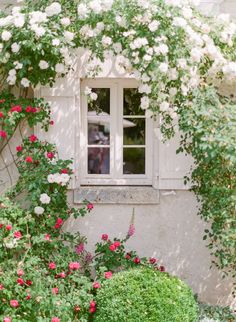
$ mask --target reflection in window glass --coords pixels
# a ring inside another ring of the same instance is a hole
[[[102,113],[104,115],[102,116],[109,115],[110,113],[110,88],[92,88],[92,92],[95,92],[97,95],[98,96],[96,100],[94,101],[88,102],[88,110],[89,112],[96,111],[96,114]]]
[[[140,103],[142,95],[143,94],[139,93],[137,88],[124,88],[123,91],[123,115],[145,115],[145,111],[140,108]]]
[[[124,148],[123,151],[123,174],[145,174],[145,148]]]
[[[110,149],[108,148],[94,147],[90,147],[92,148],[88,148],[88,174],[109,174],[110,172]]]
[[[145,119],[134,119],[130,118],[128,119],[123,119],[123,144],[126,145],[145,145]]]
[[[96,123],[96,121],[93,123],[88,123],[88,144],[92,145],[96,144],[97,145],[109,145],[110,136],[109,129],[109,124],[100,124],[99,118]]]

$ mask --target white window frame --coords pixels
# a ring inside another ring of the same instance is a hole
[[[146,140],[145,145],[145,174],[137,175],[131,175],[123,174],[123,132],[123,88],[138,88],[138,83],[136,80],[127,78],[126,79],[114,78],[97,78],[95,79],[83,79],[80,83],[80,89],[81,93],[79,101],[80,108],[79,123],[76,130],[80,132],[77,138],[79,137],[78,166],[79,167],[78,172],[79,185],[102,185],[100,186],[115,185],[125,186],[134,185],[141,185],[157,187],[157,177],[156,164],[154,164],[157,158],[153,156],[157,154],[156,144],[154,147],[153,131],[155,122],[152,118],[146,116],[145,136]],[[91,88],[110,88],[110,115],[111,119],[110,138],[110,174],[88,174],[87,169],[87,141],[88,130],[87,127],[87,111],[88,109],[87,98],[84,94],[85,89],[87,86]],[[121,160],[115,159],[118,154],[121,158]]]

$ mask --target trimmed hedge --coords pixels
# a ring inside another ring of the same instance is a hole
[[[198,308],[191,289],[181,280],[166,273],[161,272],[148,268],[139,268],[123,272],[118,273],[111,279],[104,282],[102,288],[98,290],[96,298],[97,306],[97,311],[94,317],[94,321],[99,322],[144,322],[148,321],[157,322],[196,322],[198,318]]]

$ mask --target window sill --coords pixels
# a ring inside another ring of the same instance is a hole
[[[82,204],[84,199],[86,199],[95,204],[137,204],[146,205],[155,204],[159,204],[159,190],[152,188],[154,187],[140,186],[106,186],[108,187],[100,186],[84,186],[74,190],[74,204]]]

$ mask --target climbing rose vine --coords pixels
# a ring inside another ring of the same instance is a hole
[[[20,7],[13,7],[10,14],[1,13],[0,22],[0,56],[2,84],[36,89],[43,85],[52,85],[56,79],[76,70],[76,63],[82,47],[87,50],[87,59],[83,66],[89,78],[98,75],[104,60],[112,58],[116,68],[121,75],[128,74],[139,81],[139,91],[142,95],[141,108],[145,109],[150,117],[160,115],[160,125],[164,138],[169,138],[180,130],[183,134],[180,150],[192,154],[195,161],[195,167],[192,178],[193,188],[200,202],[200,215],[212,226],[206,233],[212,253],[217,258],[219,267],[234,275],[235,269],[235,188],[236,184],[235,171],[235,107],[233,103],[227,104],[225,87],[234,85],[236,77],[235,47],[236,24],[225,14],[215,18],[208,18],[199,13],[192,5],[196,1],[180,0],[121,0],[63,1],[54,2],[46,0],[37,1],[27,0]],[[223,132],[219,132],[222,116],[224,124],[232,124],[230,133],[226,125]],[[88,88],[86,94],[93,100],[97,100],[93,93]],[[35,205],[37,213],[42,213],[43,205]],[[26,160],[33,167],[34,159],[29,155]],[[54,184],[62,179],[54,173]],[[6,140],[5,134],[1,132],[1,140]],[[219,112],[213,115],[215,106]],[[220,204],[218,195],[223,195]],[[212,126],[210,134],[208,126]],[[48,200],[44,194],[43,200]]]

